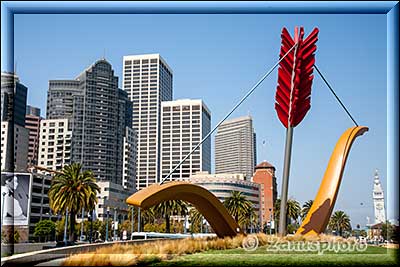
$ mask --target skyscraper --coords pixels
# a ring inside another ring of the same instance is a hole
[[[373,194],[374,212],[375,224],[382,223],[386,222],[386,218],[384,200],[384,192],[381,185],[377,169],[375,172],[374,179]]]
[[[20,83],[19,78],[16,74],[9,72],[2,72],[1,75],[1,121],[9,121],[24,127],[25,125],[25,119],[27,96],[27,87]]]
[[[255,145],[256,136],[254,132],[252,118],[249,116],[245,116],[226,121],[218,127],[215,139],[215,173],[242,173],[246,175],[246,179],[250,179],[252,177],[256,160]]]
[[[198,100],[182,99],[183,100],[168,101],[162,102],[161,129],[162,127],[161,148],[161,177],[164,178],[200,141],[205,135],[209,133],[211,125],[211,114],[209,110],[202,100]],[[168,180],[188,180],[190,176],[200,171],[211,171],[211,142],[208,138],[171,176]]]
[[[141,189],[159,181],[160,177],[160,133],[161,101],[172,101],[172,91],[173,77],[172,70],[163,58],[158,54],[147,54],[145,55],[132,55],[123,57],[123,88],[127,93],[129,98],[132,102],[133,109],[132,114],[132,127],[136,130],[138,139],[137,170],[137,181],[136,185],[137,189]]]
[[[132,105],[127,96],[126,92],[118,88],[118,77],[114,75],[114,71],[110,63],[104,59],[97,61],[86,69],[74,80],[53,80],[49,82],[47,109],[47,119],[69,119],[71,125],[72,137],[71,156],[72,162],[79,162],[83,164],[84,169],[92,170],[96,179],[100,181],[108,181],[122,185],[123,181],[124,165],[124,160],[129,160],[124,155],[124,136],[135,133],[126,129],[132,126]],[[136,137],[128,136],[129,140]]]
[[[1,118],[2,126],[1,130],[2,134],[1,141],[1,153],[2,157],[1,162],[1,171],[22,171],[26,170],[27,164],[27,151],[29,139],[29,132],[25,127],[25,116],[26,108],[27,88],[19,81],[19,77],[15,74],[10,72],[1,72]]]
[[[25,122],[25,126],[29,131],[29,136],[28,159],[28,167],[33,166],[38,164],[38,160],[37,162],[38,156],[39,141],[40,131],[40,122],[42,118],[40,116],[40,109],[29,105],[27,105],[26,111]]]

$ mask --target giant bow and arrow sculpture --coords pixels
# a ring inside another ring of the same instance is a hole
[[[314,68],[315,56],[317,37],[319,31],[316,27],[303,41],[304,31],[303,27],[295,27],[294,39],[292,39],[286,28],[283,28],[281,36],[282,38],[282,44],[280,54],[281,58],[294,46],[296,47],[279,63],[278,78],[278,82],[275,107],[280,121],[287,128],[286,137],[285,152],[280,211],[279,228],[279,232],[282,236],[286,234],[286,211],[290,165],[293,132],[293,128],[297,126],[303,119],[310,108],[311,88],[313,77],[312,73]]]

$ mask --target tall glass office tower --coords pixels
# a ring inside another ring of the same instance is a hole
[[[136,186],[138,190],[146,187],[160,180],[160,147],[161,101],[172,101],[172,95],[173,75],[172,70],[163,58],[158,54],[147,54],[143,55],[131,55],[123,57],[123,88],[127,93],[129,98],[132,102],[133,111],[132,112],[132,127],[136,130],[138,138],[137,165],[137,176]]]
[[[72,162],[81,162],[85,169],[93,170],[96,180],[101,181],[109,181],[118,184],[134,185],[134,181],[123,181],[123,179],[134,179],[135,177],[124,178],[124,161],[132,162],[131,158],[126,160],[124,150],[125,142],[129,142],[134,145],[134,132],[125,129],[132,127],[132,104],[129,100],[126,92],[118,88],[118,77],[114,73],[111,64],[104,59],[97,61],[86,69],[74,80],[53,80],[49,82],[47,110],[47,119],[59,119],[66,118],[70,120],[70,128],[72,132]],[[135,154],[130,153],[129,157],[136,157]],[[128,163],[127,167],[131,172],[132,168]],[[128,133],[131,137],[125,138]]]
[[[25,116],[27,97],[27,87],[20,83],[19,78],[15,73],[9,72],[1,72],[1,103],[0,107],[1,111],[1,118],[2,126],[1,130],[2,134],[1,149],[1,170],[10,171],[22,171],[26,170],[27,164],[27,150],[29,139],[29,131],[25,127]]]
[[[20,83],[19,78],[15,73],[7,72],[2,72],[1,75],[1,121],[13,122],[13,123],[25,127],[25,117],[27,98],[27,87]]]

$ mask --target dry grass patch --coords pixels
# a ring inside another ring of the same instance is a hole
[[[154,241],[154,242],[135,244],[115,244],[110,247],[102,248],[97,249],[95,252],[89,253],[72,255],[63,262],[63,266],[130,266],[148,262],[153,262],[170,259],[177,256],[212,250],[221,250],[237,248],[241,246],[244,236],[240,235],[232,238],[191,238],[176,240]]]
[[[220,250],[233,249],[242,247],[242,243],[245,236],[239,235],[235,237],[215,238],[190,238],[175,240],[171,240],[155,241],[146,243],[128,244],[115,244],[109,247],[101,248],[92,253],[78,254],[72,255],[63,262],[63,266],[129,266],[148,263],[161,261],[171,259],[176,256],[191,254],[211,250]],[[265,246],[276,242],[297,241],[341,242],[346,240],[345,239],[332,236],[322,235],[318,237],[307,238],[296,236],[278,237],[259,233],[254,235],[258,237],[259,246]]]

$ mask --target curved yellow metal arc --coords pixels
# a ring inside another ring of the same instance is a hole
[[[158,184],[154,184],[137,192],[129,197],[126,201],[129,204],[145,209],[168,200],[183,200],[190,203],[202,214],[219,237],[230,236],[234,236],[242,232],[239,226],[216,196],[203,187],[186,182],[174,181],[160,185]]]
[[[347,129],[342,135],[338,141],[333,151],[326,170],[318,192],[310,209],[305,219],[299,229],[297,230],[296,235],[310,236],[317,235],[325,231],[335,204],[347,158],[351,147],[355,139],[359,136],[368,131],[368,128],[364,126],[358,126]]]

